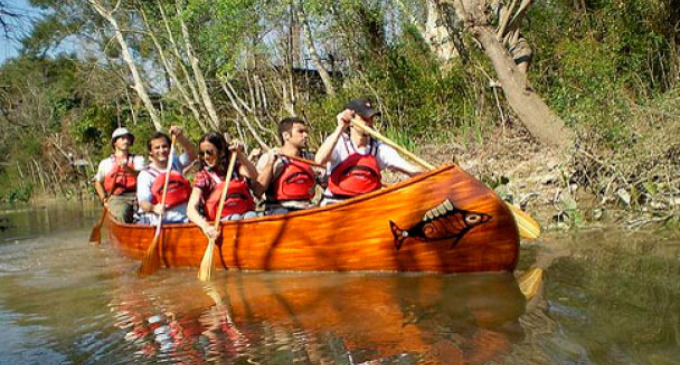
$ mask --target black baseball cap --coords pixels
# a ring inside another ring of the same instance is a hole
[[[365,119],[369,119],[372,117],[381,115],[381,112],[373,108],[371,102],[366,99],[354,99],[346,104],[345,109],[349,109],[353,111],[360,116]]]

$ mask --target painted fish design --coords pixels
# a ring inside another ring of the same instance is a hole
[[[455,247],[463,236],[472,228],[490,220],[491,216],[487,214],[477,212],[462,210],[455,207],[449,199],[444,200],[446,201],[427,211],[421,221],[414,226],[406,230],[400,228],[392,221],[390,221],[390,227],[394,236],[396,249],[400,250],[404,242],[408,238],[412,238],[424,241],[433,241],[449,239],[454,239],[451,248]]]

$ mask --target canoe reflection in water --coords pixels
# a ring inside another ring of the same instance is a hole
[[[356,364],[369,361],[384,363],[463,364],[482,364],[492,361],[500,361],[524,335],[518,319],[524,311],[525,301],[512,274],[472,274],[457,276],[442,275],[290,273],[258,273],[234,272],[206,284],[190,281],[169,284],[166,280],[151,288],[148,283],[137,282],[138,288],[127,286],[116,291],[110,305],[118,319],[117,326],[125,331],[125,338],[140,361],[244,363],[274,364],[303,363]]]

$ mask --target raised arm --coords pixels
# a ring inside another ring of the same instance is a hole
[[[321,144],[315,156],[315,162],[319,164],[326,164],[330,159],[334,148],[343,133],[348,127],[355,112],[347,109],[337,115],[337,126],[333,133]]]
[[[183,131],[180,127],[176,126],[171,126],[170,131],[171,135],[175,135],[177,139],[177,142],[187,154],[189,159],[187,163],[193,162],[198,156],[197,150],[194,144],[184,135]]]
[[[254,182],[256,182],[258,177],[258,173],[256,168],[252,162],[248,158],[244,151],[244,147],[242,143],[238,141],[234,141],[229,147],[230,153],[237,153],[237,160],[240,166],[239,169],[239,174],[249,179]]]

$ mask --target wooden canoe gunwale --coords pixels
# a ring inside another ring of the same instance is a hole
[[[455,165],[446,165],[389,187],[335,204],[282,214],[221,223],[224,241],[217,251],[216,261],[232,269],[276,270],[295,271],[305,270],[322,271],[418,271],[441,272],[492,271],[512,271],[516,265],[519,252],[519,240],[514,220],[504,203],[489,189]],[[419,222],[425,210],[445,198],[460,204],[462,209],[478,210],[492,216],[491,222],[469,230],[454,249],[435,239],[422,244],[417,239],[409,239],[400,250],[395,250],[395,238],[389,228],[391,221],[405,229]],[[199,261],[207,241],[200,229],[192,223],[163,225],[162,256],[166,266],[198,266]],[[128,256],[139,259],[139,252],[147,247],[154,228],[146,225],[117,223],[108,218],[107,223],[109,239]],[[466,246],[471,242],[480,247],[477,253]],[[481,236],[487,237],[490,242],[480,241]],[[488,251],[491,256],[480,255],[482,251]],[[453,184],[448,186],[438,180]]]

